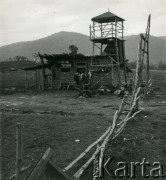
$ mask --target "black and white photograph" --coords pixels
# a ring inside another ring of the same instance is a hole
[[[166,0],[161,0],[0,0],[0,180],[111,180],[115,179],[132,180],[166,180],[166,174]]]

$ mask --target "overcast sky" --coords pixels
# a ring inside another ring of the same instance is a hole
[[[157,36],[166,36],[166,0],[0,0],[0,46],[21,41],[28,41],[38,39],[52,34],[61,31],[70,31],[77,32],[89,35],[89,29],[90,21],[92,17],[96,16],[108,11],[108,7],[111,12],[125,19],[125,35],[137,34],[145,32],[148,14],[152,14],[151,30],[151,34]]]

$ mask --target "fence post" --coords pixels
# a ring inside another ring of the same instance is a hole
[[[16,178],[17,180],[21,180],[20,173],[21,173],[22,161],[22,124],[18,123],[17,122],[16,129]]]
[[[29,88],[28,87],[28,81],[27,74],[27,70],[25,70],[25,89]]]

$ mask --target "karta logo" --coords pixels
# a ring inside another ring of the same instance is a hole
[[[145,178],[153,177],[154,178],[163,177],[163,179],[166,175],[164,173],[164,167],[162,163],[157,161],[151,163],[147,161],[146,162],[146,158],[143,158],[141,162],[122,162],[124,161],[116,162],[113,160],[116,158],[108,156],[110,157],[103,157],[103,159],[101,159],[98,157],[97,156],[94,160],[94,169],[93,176],[96,178],[104,178],[106,175],[111,177],[114,178],[124,178],[122,177],[136,178],[141,176]],[[137,172],[136,169],[139,170],[140,174],[135,173]]]

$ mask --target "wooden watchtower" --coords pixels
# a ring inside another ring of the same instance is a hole
[[[115,74],[117,77],[117,85],[121,85],[123,80],[123,83],[126,83],[127,79],[126,78],[125,54],[124,35],[124,22],[125,20],[120,17],[119,17],[108,11],[108,12],[102,14],[98,16],[92,18],[91,20],[93,23],[90,27],[90,40],[92,41],[93,45],[93,50],[91,64],[91,70],[98,68],[99,69],[110,69],[108,75],[111,75],[112,86],[114,84]],[[96,55],[104,56],[108,58],[103,58],[103,61],[100,61],[100,63],[95,60]]]

